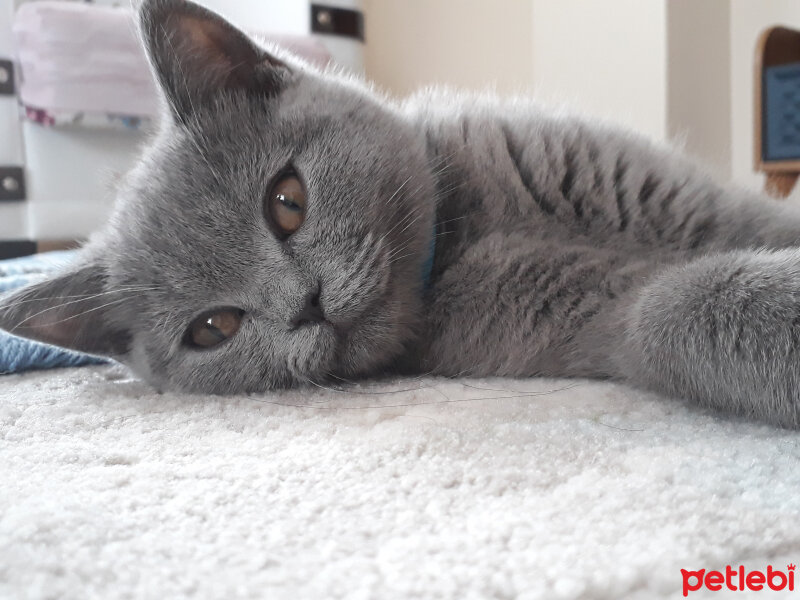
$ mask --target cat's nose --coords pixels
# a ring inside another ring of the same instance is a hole
[[[291,319],[290,323],[294,329],[307,325],[324,321],[325,317],[320,301],[320,289],[318,288],[306,295],[302,309]]]

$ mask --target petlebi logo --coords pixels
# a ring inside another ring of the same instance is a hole
[[[701,569],[693,571],[681,569],[683,584],[683,597],[688,596],[690,592],[698,591],[704,588],[710,591],[728,590],[733,591],[753,591],[770,590],[779,591],[783,590],[794,591],[795,587],[795,563],[787,564],[785,571],[768,564],[766,571],[748,570],[741,564],[736,568],[729,565],[722,571]]]

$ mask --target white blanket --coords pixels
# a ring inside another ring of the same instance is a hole
[[[709,414],[685,404],[605,383],[543,380],[407,380],[344,392],[321,390],[232,398],[157,394],[116,367],[97,367],[0,377],[0,597],[5,598],[467,598],[683,598],[681,569],[777,568],[800,561],[800,438],[797,433]]]

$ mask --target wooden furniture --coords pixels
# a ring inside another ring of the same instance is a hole
[[[790,194],[800,174],[800,31],[780,26],[774,26],[763,31],[758,39],[755,56],[754,141],[754,169],[766,173],[765,191],[774,197],[783,198]]]

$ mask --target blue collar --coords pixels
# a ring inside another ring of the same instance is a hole
[[[430,281],[434,262],[436,246],[436,225],[434,225],[429,244],[429,248],[427,257],[423,265],[422,271],[423,289],[427,291],[430,287]]]

